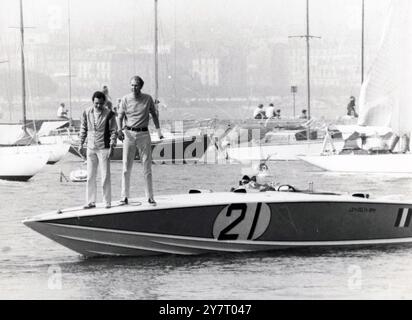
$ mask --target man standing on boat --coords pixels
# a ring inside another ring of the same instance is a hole
[[[350,101],[347,107],[347,115],[353,117],[358,118],[358,115],[355,109],[356,103],[356,101],[355,97],[351,96],[350,99]]]
[[[119,139],[123,142],[123,170],[120,205],[128,204],[128,199],[130,195],[130,178],[137,149],[144,167],[145,189],[146,197],[150,205],[156,205],[153,192],[152,173],[152,163],[151,140],[150,134],[148,129],[149,119],[149,114],[151,114],[159,139],[164,139],[161,132],[158,117],[153,99],[150,95],[141,92],[144,82],[140,76],[135,76],[130,79],[131,93],[122,98],[118,112],[118,125],[119,129],[118,134]]]
[[[105,106],[106,98],[105,93],[97,91],[92,96],[93,106],[84,111],[81,120],[79,154],[87,137],[87,186],[86,190],[87,198],[87,203],[83,209],[88,209],[96,207],[96,191],[97,169],[100,162],[103,198],[106,208],[111,208],[111,190],[110,167],[110,158],[113,152],[117,139],[117,127],[114,113]]]

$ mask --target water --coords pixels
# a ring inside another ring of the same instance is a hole
[[[58,181],[60,170],[68,176],[71,170],[79,169],[83,164],[69,155],[63,163],[47,167],[27,183],[0,181],[0,299],[7,299],[412,299],[412,247],[401,247],[347,250],[330,250],[324,251],[302,250],[248,254],[218,254],[198,256],[166,256],[109,259],[84,259],[77,254],[28,229],[20,222],[26,217],[52,210],[84,204],[85,184]],[[412,176],[331,174],[323,172],[309,165],[299,162],[280,162],[268,164],[277,182],[290,184],[307,189],[309,182],[314,182],[314,189],[346,193],[365,192],[394,199],[412,199]],[[155,194],[169,194],[186,191],[191,188],[212,189],[216,191],[227,191],[239,181],[241,173],[241,165],[187,165],[183,166],[162,165],[154,167]],[[113,197],[116,201],[120,196],[121,162],[112,162]],[[138,196],[143,195],[141,164],[134,166],[132,194]]]

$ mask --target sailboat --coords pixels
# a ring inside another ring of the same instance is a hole
[[[299,156],[310,154],[318,154],[323,150],[324,144],[319,130],[314,129],[314,120],[311,116],[311,98],[310,63],[310,39],[319,38],[310,34],[309,8],[309,0],[306,0],[306,34],[299,36],[291,36],[288,38],[303,38],[306,40],[307,94],[307,107],[308,115],[307,119],[296,119],[292,122],[287,120],[281,124],[276,122],[281,120],[274,120],[269,119],[265,121],[264,126],[241,126],[237,134],[234,128],[231,133],[226,136],[233,141],[222,142],[227,146],[224,151],[227,155],[227,158],[243,163],[245,161],[257,161],[267,159],[276,161],[281,160],[293,161],[294,160],[299,160]],[[251,135],[259,136],[255,139],[250,139]],[[245,137],[245,131],[252,131],[251,134],[247,132]],[[274,129],[283,129],[281,130],[272,130]]]
[[[49,145],[38,145],[35,132],[30,133],[27,126],[26,113],[26,87],[25,66],[24,43],[23,1],[20,0],[20,23],[21,45],[21,59],[22,81],[22,108],[23,114],[22,125],[6,125],[1,127],[2,130],[6,130],[2,137],[4,141],[2,141],[0,151],[0,160],[2,165],[0,167],[0,179],[23,181],[27,181],[42,169],[47,162],[55,163],[64,155],[68,152],[69,146],[61,144]]]
[[[32,138],[22,129],[21,125],[2,125],[0,128],[0,179],[18,181],[27,181],[42,169],[46,164],[49,158],[49,154],[40,151],[34,146],[26,146],[31,142]],[[1,132],[4,128],[5,132]]]
[[[401,173],[412,173],[412,155],[410,151],[410,136],[412,129],[412,109],[411,105],[412,97],[411,87],[412,83],[412,58],[410,54],[412,49],[412,3],[408,0],[392,0],[379,51],[365,80],[362,84],[359,101],[359,117],[357,126],[339,129],[347,132],[344,147],[339,154],[325,153],[314,156],[301,156],[302,160],[329,171],[344,172]]]

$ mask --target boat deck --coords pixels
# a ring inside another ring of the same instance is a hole
[[[105,208],[103,203],[98,203],[96,208],[90,209],[83,209],[83,207],[78,207],[63,209],[59,209],[27,219],[29,220],[43,221],[49,219],[78,217],[120,213],[139,212],[166,210],[179,208],[202,207],[225,205],[232,203],[256,203],[260,202],[264,203],[317,202],[336,202],[340,203],[344,202],[363,203],[383,203],[404,204],[409,205],[409,203],[405,202],[361,198],[348,195],[337,195],[326,193],[283,192],[271,191],[265,192],[252,192],[244,193],[226,192],[165,195],[156,197],[157,205],[155,206],[149,205],[146,198],[139,198],[129,199],[129,205],[120,205],[117,201],[112,203],[112,207],[108,209]]]

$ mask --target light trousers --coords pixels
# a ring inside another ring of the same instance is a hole
[[[109,157],[110,149],[91,149],[87,148],[87,179],[86,196],[88,204],[92,203],[96,203],[97,183],[97,170],[100,163],[101,178],[101,182],[103,191],[103,201],[106,205],[111,203],[111,186],[110,161]]]
[[[145,182],[145,194],[147,199],[151,198],[153,199],[152,165],[151,140],[149,132],[136,132],[128,130],[125,130],[125,139],[123,143],[123,169],[121,193],[121,198],[130,197],[130,179],[134,160],[136,155],[136,151],[138,151],[143,165],[143,170]]]

